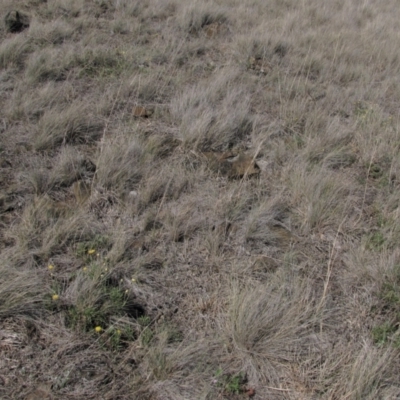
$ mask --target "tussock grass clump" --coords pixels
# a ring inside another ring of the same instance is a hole
[[[26,70],[26,77],[29,83],[38,83],[46,81],[58,81],[65,80],[69,74],[74,73],[81,77],[96,78],[120,74],[125,65],[124,60],[118,52],[102,47],[97,46],[93,48],[89,47],[84,47],[81,51],[77,52],[71,47],[57,49],[53,47],[48,47],[36,52],[30,56]]]
[[[67,19],[71,19],[79,17],[84,9],[85,4],[83,0],[73,0],[67,1],[59,0],[47,5],[41,10],[45,15],[50,18],[56,19],[61,17]]]
[[[50,81],[61,81],[65,79],[67,75],[69,66],[64,60],[64,51],[59,51],[52,49],[46,48],[41,51],[36,52],[32,54],[28,61],[26,71],[26,75],[28,82],[35,83]]]
[[[133,76],[129,83],[132,88],[136,98],[141,102],[146,103],[153,104],[157,104],[161,103],[170,97],[174,90],[176,78],[170,75],[166,75],[166,74],[162,72],[156,75],[150,75],[146,74],[142,75],[137,75]],[[139,68],[143,68],[140,65]]]
[[[98,185],[117,192],[123,190],[128,191],[133,190],[140,181],[146,169],[146,165],[151,159],[144,151],[143,146],[138,139],[130,135],[119,135],[112,138],[107,138],[104,142],[96,162],[97,168],[97,172],[96,176]]]
[[[43,195],[47,193],[51,190],[50,179],[49,172],[41,166],[36,164],[31,165],[33,167],[31,171],[23,173],[19,176],[19,182],[30,191],[38,195]]]
[[[380,312],[380,316],[372,329],[372,334],[374,342],[379,346],[391,345],[395,348],[400,348],[400,332],[399,328],[400,320],[400,316],[398,310],[400,303],[400,266],[397,259],[395,263],[390,263],[383,275],[380,279],[380,286],[378,289],[379,303],[378,308]]]
[[[87,332],[94,331],[96,327],[100,327],[104,330],[109,324],[109,318],[112,316],[117,317],[122,311],[125,305],[127,298],[123,290],[116,287],[107,288],[105,280],[106,268],[93,262],[89,267],[86,267],[85,271],[81,271],[77,274],[76,278],[63,294],[69,309],[66,316],[66,323],[75,329],[82,330]]]
[[[98,46],[94,48],[86,47],[81,53],[75,54],[72,60],[73,65],[78,67],[80,70],[80,76],[82,77],[86,76],[90,78],[97,77],[117,76],[125,69],[129,66],[124,61],[118,51],[102,46]]]
[[[263,26],[259,31],[248,34],[244,34],[238,37],[234,44],[233,55],[238,64],[250,70],[254,73],[257,72],[262,75],[272,75],[272,68],[275,67],[284,65],[285,57],[291,48],[289,43],[285,42],[284,38],[267,36],[265,34],[266,27]]]
[[[171,352],[171,345],[168,345],[168,337],[163,331],[150,349],[144,361],[143,370],[150,377],[151,381],[158,381],[159,385],[155,387],[148,383],[142,386],[137,385],[134,394],[140,397],[144,396],[149,392],[158,397],[162,396],[171,399],[181,396],[192,398],[209,396],[215,393],[208,379],[212,374],[211,366],[207,364],[202,354],[202,343],[183,343]],[[183,376],[191,381],[200,378],[199,385],[181,386],[180,382]],[[219,344],[216,340],[215,342],[208,342],[209,348],[218,353]],[[188,376],[187,374],[195,364],[197,372],[190,372]]]
[[[344,349],[339,359],[340,365],[345,368],[338,369],[337,361],[332,358],[333,354],[328,355],[328,359],[324,362],[321,371],[320,381],[325,384],[317,394],[327,396],[327,398],[336,396],[343,397],[365,398],[371,400],[382,395],[389,398],[398,392],[395,385],[387,384],[383,384],[383,377],[390,375],[393,364],[393,353],[387,352],[381,352],[365,343],[356,350],[351,349],[352,354],[354,354],[353,358],[349,359],[346,353],[349,349]],[[336,380],[332,380],[332,374],[339,373]]]
[[[45,296],[49,290],[48,285],[43,283],[43,277],[38,270],[18,269],[11,265],[6,263],[2,260],[2,264],[0,268],[2,278],[0,282],[0,300],[1,298],[0,315],[1,319],[18,316],[33,317],[39,317],[45,313],[45,304],[46,300]]]
[[[188,174],[187,174],[176,165],[172,168],[165,167],[155,176],[151,170],[151,176],[146,179],[146,184],[140,186],[139,191],[138,202],[137,206],[139,210],[144,209],[154,203],[163,203],[172,200],[177,200],[180,196],[190,185]]]
[[[4,111],[8,120],[13,122],[25,120],[27,122],[36,122],[42,117],[46,110],[51,109],[54,105],[61,106],[65,106],[70,103],[70,99],[76,97],[75,90],[68,82],[64,81],[61,88],[60,82],[48,82],[39,88],[31,88],[27,89],[26,82],[21,82],[15,85],[12,96],[7,107]]]
[[[92,143],[101,137],[103,126],[103,122],[94,116],[89,107],[85,104],[75,103],[69,107],[56,110],[50,110],[45,113],[39,122],[34,140],[34,146],[36,150],[52,150],[64,144],[73,144]]]
[[[61,151],[58,157],[57,163],[54,167],[51,173],[50,182],[51,187],[55,186],[60,187],[70,186],[74,182],[78,180],[88,180],[92,179],[96,170],[96,166],[88,157],[69,146],[65,146]]]
[[[318,352],[318,348],[312,345],[312,338],[316,331],[317,324],[323,320],[322,315],[315,314],[310,282],[305,282],[294,276],[288,271],[281,271],[281,273],[274,276],[269,284],[241,289],[237,285],[233,287],[230,308],[230,316],[227,334],[231,339],[237,351],[237,356],[250,359],[247,372],[253,376],[258,375],[257,368],[261,368],[266,375],[275,384],[279,382],[279,370],[298,357],[308,356],[314,352]]]
[[[192,2],[192,3],[182,6],[179,15],[179,22],[182,29],[191,34],[196,34],[203,28],[208,25],[215,23],[222,23],[227,22],[227,15],[226,11],[222,6],[218,7],[215,5],[204,4],[197,2]]]
[[[176,121],[180,126],[180,135],[185,145],[202,150],[226,150],[247,139],[252,129],[252,119],[250,111],[250,99],[246,86],[240,84],[238,77],[238,71],[229,70],[217,75],[211,86],[199,84],[186,93],[176,98],[173,102],[171,111]]]
[[[24,36],[14,36],[16,37],[11,37],[3,41],[0,45],[0,69],[12,68],[17,69],[22,69],[27,56],[33,51],[33,47],[30,39],[29,39]]]
[[[293,205],[296,209],[296,220],[305,231],[308,232],[314,229],[318,230],[324,227],[329,227],[336,229],[346,216],[350,210],[351,202],[350,190],[345,183],[332,173],[311,169],[307,170],[305,166],[303,170],[291,170],[288,174],[292,187]],[[309,188],[306,192],[302,190],[305,187]],[[346,202],[340,201],[345,198]],[[342,219],[337,219],[340,215]],[[299,193],[301,197],[298,197]]]
[[[74,26],[70,24],[64,20],[55,20],[48,23],[41,23],[35,19],[30,27],[29,33],[34,43],[40,46],[61,45],[70,39],[73,39],[75,32]]]
[[[277,245],[290,244],[291,241],[295,239],[290,230],[290,220],[288,220],[289,211],[285,203],[274,199],[274,202],[264,202],[254,208],[250,211],[245,223],[245,239],[249,242],[254,242],[266,245]]]
[[[15,250],[15,256],[21,260],[26,260],[33,256],[38,261],[42,262],[48,259],[52,256],[64,253],[68,247],[73,245],[76,241],[80,241],[92,236],[101,229],[99,224],[98,224],[82,210],[80,214],[75,214],[72,206],[67,203],[52,200],[47,194],[34,199],[25,209],[21,217],[20,229],[11,231],[10,236],[16,241]]]

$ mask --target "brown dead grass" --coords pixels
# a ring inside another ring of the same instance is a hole
[[[174,0],[152,0],[143,2],[101,0],[6,1],[0,5],[0,15],[17,8],[29,18],[29,26],[18,33],[7,32],[5,24],[0,25],[0,393],[2,399],[227,399],[338,399],[399,399],[400,298],[399,213],[399,92],[400,55],[397,41],[400,17],[396,0],[363,1],[244,1],[235,0],[178,2]]]

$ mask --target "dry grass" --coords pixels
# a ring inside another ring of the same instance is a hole
[[[396,0],[363,1],[242,1],[236,0],[179,2],[175,0],[126,1],[122,0],[26,0],[18,2],[7,0],[0,5],[2,17],[15,8],[27,19],[19,32],[8,32],[5,21],[0,27],[0,393],[2,399],[64,398],[165,400],[190,399],[399,399],[400,299],[399,208],[400,192],[399,133],[400,53],[397,43],[400,17]],[[229,170],[237,160],[254,160],[257,173],[236,174]]]
[[[86,103],[79,103],[78,102],[64,109],[54,109],[46,111],[40,120],[37,127],[37,133],[34,142],[34,146],[36,150],[50,150],[63,145],[88,143],[92,143],[101,137],[103,125],[102,121],[93,116],[89,108]]]

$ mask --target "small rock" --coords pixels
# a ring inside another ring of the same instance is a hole
[[[5,21],[6,30],[9,32],[14,33],[18,33],[29,27],[29,21],[27,16],[23,14],[16,10],[11,10],[13,11],[8,12],[4,19]]]
[[[148,118],[153,114],[153,110],[140,106],[134,106],[132,112],[134,117]]]
[[[138,192],[134,190],[130,191],[128,195],[130,196],[128,197],[135,198],[138,196]]]

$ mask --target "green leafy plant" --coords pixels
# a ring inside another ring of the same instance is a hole
[[[124,291],[117,287],[112,287],[108,289],[107,290],[107,294],[111,304],[113,308],[117,311],[121,311],[125,305],[126,303],[126,295]]]
[[[102,258],[96,255],[96,259],[91,262],[76,273],[73,283],[74,288],[71,292],[75,295],[66,313],[66,323],[74,329],[81,330],[86,332],[94,330],[99,333],[107,330],[112,317],[125,316],[125,307],[128,300],[127,293],[123,288],[110,284],[109,269],[103,262]],[[117,335],[111,340],[116,341]],[[87,254],[91,255],[90,248]]]
[[[151,320],[149,316],[142,316],[138,318],[138,322],[141,327],[141,332],[140,336],[141,342],[143,346],[149,345],[152,340],[154,336],[154,331],[150,328]]]
[[[367,248],[370,250],[378,250],[382,249],[386,241],[385,237],[381,231],[378,231],[368,235],[367,240]]]
[[[382,288],[381,298],[387,303],[387,305],[392,307],[400,304],[400,286],[392,283],[385,283]]]
[[[140,336],[142,345],[146,346],[150,344],[154,336],[154,332],[149,328],[145,328]]]
[[[110,348],[116,351],[120,350],[122,346],[121,335],[121,334],[120,330],[116,329],[112,329],[111,331],[107,332],[108,334],[108,338],[106,343],[104,344],[106,345],[108,344]]]
[[[113,351],[119,351],[126,348],[128,342],[135,340],[136,336],[132,328],[128,325],[117,326],[112,326],[106,331],[106,335],[104,343],[106,347],[110,347]]]
[[[88,262],[89,261],[93,260],[94,257],[103,250],[108,249],[110,243],[108,237],[101,235],[96,235],[90,240],[80,242],[76,244],[76,255],[81,258]]]
[[[223,373],[223,370],[219,367],[215,374],[216,379],[217,383],[226,393],[231,394],[239,394],[244,392],[244,386],[247,382],[246,375],[241,372],[237,374],[229,374]]]
[[[67,312],[66,317],[66,321],[67,325],[75,329],[81,330],[87,332],[91,331],[97,326],[105,326],[107,318],[102,311],[94,307],[82,308],[78,306],[71,306]]]
[[[397,330],[396,326],[395,326],[388,322],[386,322],[381,325],[377,326],[372,329],[372,334],[374,342],[379,346],[382,346],[388,343],[396,332]],[[396,341],[400,343],[399,339],[398,337]]]
[[[380,307],[381,309],[381,313],[385,318],[386,321],[376,326],[372,330],[372,336],[374,341],[379,347],[390,343],[393,347],[400,348],[400,308],[399,310],[400,302],[400,265],[394,265],[385,278],[378,295],[381,301]]]
[[[151,321],[149,316],[142,316],[138,318],[138,323],[143,327],[147,327],[150,323]]]

